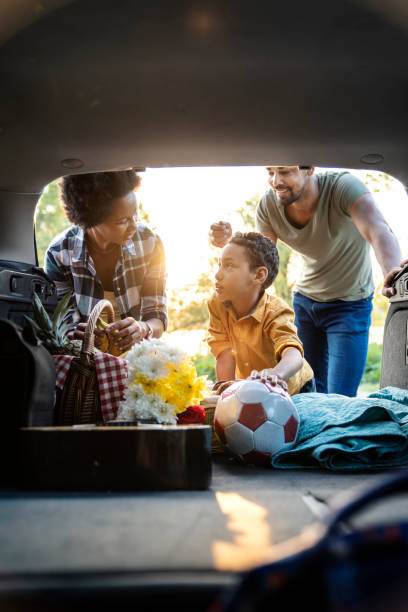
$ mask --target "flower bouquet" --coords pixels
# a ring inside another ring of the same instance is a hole
[[[199,402],[207,393],[207,376],[197,376],[196,369],[190,357],[177,347],[168,345],[165,341],[157,339],[143,341],[136,345],[127,353],[126,358],[128,362],[128,377],[125,398],[121,404],[116,420],[121,421],[152,422],[162,424],[176,424],[180,422],[192,422],[191,415],[195,414],[197,419],[193,422],[202,422],[205,417],[204,408],[200,419],[200,407],[193,407],[194,403]],[[182,418],[183,412],[186,419]]]

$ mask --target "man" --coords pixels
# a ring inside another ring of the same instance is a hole
[[[377,207],[367,187],[350,173],[331,171],[316,175],[313,167],[283,166],[267,167],[270,189],[261,199],[256,212],[257,230],[276,243],[278,238],[303,255],[304,265],[302,275],[295,285],[293,304],[299,336],[303,344],[305,357],[314,370],[317,391],[354,396],[363,375],[366,359],[374,287],[369,248],[371,244],[384,275],[383,295],[390,297],[394,291],[391,284],[395,271],[400,270],[401,252],[395,236]],[[210,237],[215,246],[224,246],[232,234],[231,225],[222,221],[211,226]]]

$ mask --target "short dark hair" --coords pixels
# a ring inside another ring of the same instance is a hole
[[[257,232],[245,232],[247,233],[235,232],[228,242],[239,245],[244,247],[248,255],[248,259],[251,270],[261,267],[266,267],[268,271],[268,275],[262,287],[264,290],[272,284],[276,277],[279,270],[279,256],[277,248],[274,242]]]
[[[122,197],[139,186],[141,179],[133,169],[132,170],[118,171],[82,174],[63,176],[59,184],[61,197],[67,218],[74,224],[86,229],[90,228],[103,222],[111,213],[114,200]]]

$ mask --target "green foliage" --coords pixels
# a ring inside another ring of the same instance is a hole
[[[65,215],[62,204],[59,198],[58,187],[58,180],[55,180],[45,188],[41,196],[37,205],[35,216],[36,237],[38,258],[39,265],[43,267],[45,253],[48,246],[52,239],[62,231],[71,225]]]
[[[214,254],[208,259],[209,271],[202,273],[194,284],[187,285],[182,291],[172,293],[169,297],[168,316],[169,314],[169,324],[168,331],[173,331],[183,329],[200,329],[208,327],[209,319],[209,315],[207,305],[208,300],[214,289],[214,277],[219,255],[219,249],[212,248]],[[187,294],[187,298],[183,296],[183,293]],[[192,293],[194,297],[191,298]]]
[[[381,368],[382,350],[382,345],[375,343],[370,343],[368,347],[368,351],[366,364],[362,380],[362,383],[375,383],[379,384]]]
[[[279,242],[277,247],[279,255],[279,272],[274,283],[276,294],[289,304],[291,307],[292,303],[292,288],[288,282],[288,267],[290,259],[292,253],[292,249],[282,242]]]
[[[358,177],[362,179],[365,184],[369,187],[371,192],[379,192],[383,189],[390,190],[395,180],[393,177],[383,172],[375,171],[374,172],[366,171],[362,178],[360,173]]]
[[[171,302],[169,303],[168,312],[168,317],[169,321],[168,330],[170,332],[182,329],[201,329],[208,326],[209,318],[208,310],[206,301],[198,302],[194,300],[188,303],[185,303],[181,299],[178,306]]]
[[[255,231],[255,222],[256,208],[258,204],[260,198],[258,195],[254,195],[251,199],[246,201],[243,207],[237,210],[237,212],[240,216],[243,222],[244,226],[247,231]]]
[[[389,304],[388,299],[381,294],[382,282],[381,286],[377,288],[374,294],[373,299],[373,308],[371,320],[371,324],[375,326],[384,326],[388,310]]]
[[[205,273],[205,272],[200,275],[197,281],[196,285],[195,294],[202,294],[208,297],[214,290],[214,285],[215,265],[210,261],[209,261],[211,268],[209,272]]]
[[[52,354],[64,354],[79,355],[82,343],[76,340],[69,340],[68,335],[70,327],[69,313],[72,307],[70,303],[73,294],[68,293],[60,300],[51,317],[49,316],[37,294],[33,293],[33,308],[35,320],[25,315],[25,319],[31,326],[35,334],[42,342],[47,350]]]
[[[158,229],[154,226],[152,226],[152,224],[149,213],[145,208],[143,203],[142,202],[138,202],[137,209],[137,215],[138,221],[142,222],[148,226],[153,230],[154,230]]]
[[[214,382],[216,381],[216,370],[215,372],[216,361],[214,357],[210,352],[204,355],[200,354],[196,354],[192,359],[197,371],[198,376],[207,375],[210,380]]]

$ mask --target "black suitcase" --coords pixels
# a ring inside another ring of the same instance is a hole
[[[2,390],[0,441],[0,460],[2,468],[0,474],[0,486],[16,486],[18,482],[18,466],[23,459],[19,445],[19,430],[23,427],[37,427],[52,426],[54,418],[55,388],[56,373],[53,358],[37,339],[28,323],[24,329],[12,322],[5,319],[0,319],[0,386]]]
[[[23,316],[28,314],[32,319],[34,315],[32,306],[33,294],[36,292],[47,311],[52,314],[57,304],[57,296],[55,284],[48,278],[43,269],[31,264],[0,260],[0,318],[10,320],[23,327],[27,324]]]
[[[55,285],[46,275],[42,269],[34,265],[0,260],[0,377],[2,422],[0,429],[0,462],[2,467],[0,478],[0,486],[16,486],[18,479],[17,466],[21,460],[19,446],[19,428],[24,427],[34,427],[49,426],[53,424],[53,418],[55,394],[55,367],[52,357],[35,337],[31,327],[25,320],[24,315],[34,317],[32,302],[34,292],[38,295],[47,311],[52,314],[57,303],[57,297]]]
[[[381,372],[380,383],[380,388],[388,386],[398,387],[404,389],[408,389],[408,265],[394,278],[394,285],[396,289],[396,294],[390,300],[390,304],[384,328],[383,346]]]

